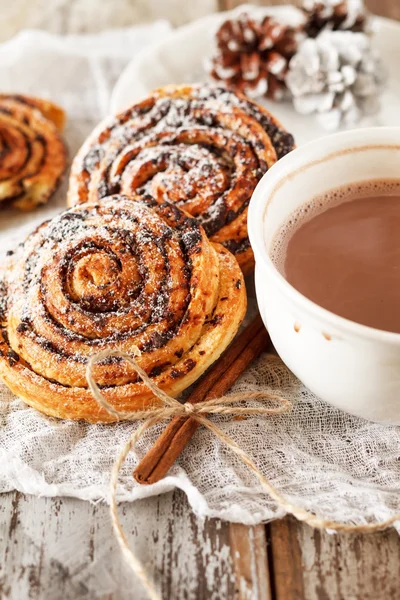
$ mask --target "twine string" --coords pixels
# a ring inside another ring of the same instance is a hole
[[[144,421],[132,434],[121,450],[112,468],[110,484],[110,508],[112,524],[117,541],[128,564],[146,590],[151,600],[161,600],[161,597],[142,564],[131,549],[118,515],[116,495],[119,474],[128,454],[135,449],[138,441],[148,428],[178,416],[191,417],[210,431],[236,455],[254,474],[262,487],[275,502],[288,513],[314,528],[327,529],[343,532],[363,533],[380,531],[400,520],[400,512],[381,522],[353,525],[342,523],[320,517],[292,503],[280,493],[262,473],[253,460],[240,446],[219,427],[204,415],[252,416],[250,415],[267,416],[280,414],[290,411],[292,403],[278,395],[264,392],[254,392],[233,394],[192,404],[190,403],[182,404],[158,388],[132,356],[120,350],[105,350],[91,357],[87,365],[86,376],[89,387],[98,404],[118,421]],[[94,368],[96,364],[111,357],[122,358],[134,368],[144,383],[159,401],[160,405],[133,412],[119,411],[105,399],[94,378]],[[276,404],[275,406],[259,407],[238,406],[238,403],[250,400],[268,400]],[[133,348],[134,357],[140,356],[140,349]]]

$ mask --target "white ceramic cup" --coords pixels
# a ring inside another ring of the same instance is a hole
[[[282,224],[291,213],[314,197],[332,189],[352,183],[377,179],[400,179],[400,128],[381,128],[353,130],[335,134],[300,147],[282,159],[267,172],[260,181],[251,200],[249,210],[249,235],[256,259],[256,292],[261,315],[277,351],[289,368],[312,392],[333,405],[353,414],[378,422],[400,425],[400,334],[374,329],[343,318],[319,306],[301,294],[286,281],[276,268],[269,255],[272,240]]]

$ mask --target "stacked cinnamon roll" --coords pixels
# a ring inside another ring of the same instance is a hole
[[[113,418],[97,405],[86,385],[85,370],[90,356],[102,350],[140,351],[139,364],[159,387],[174,397],[191,384],[218,358],[236,334],[246,310],[246,294],[243,273],[252,269],[253,257],[247,235],[247,208],[252,192],[263,173],[293,146],[293,139],[267,111],[225,89],[212,86],[175,86],[156,91],[149,98],[101,124],[84,144],[73,163],[68,199],[69,209],[37,229],[7,259],[0,287],[0,376],[15,394],[37,409],[57,417],[107,423]],[[97,364],[94,375],[107,400],[118,409],[130,411],[158,403],[130,366],[114,357]]]

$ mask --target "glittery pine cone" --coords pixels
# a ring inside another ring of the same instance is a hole
[[[374,114],[379,111],[379,96],[386,80],[387,75],[380,56],[372,49],[370,40],[366,34],[347,31],[325,31],[315,39],[309,38],[302,42],[297,53],[291,60],[286,80],[287,85],[292,95],[295,109],[302,114],[317,113],[319,120],[326,130],[335,130],[341,125],[354,125],[363,115]]]
[[[289,61],[296,51],[300,34],[297,30],[284,24],[269,16],[258,20],[246,13],[242,13],[236,18],[225,21],[216,33],[216,49],[210,61],[207,69],[212,77],[219,81],[223,81],[230,88],[243,93],[252,98],[265,96],[278,100],[283,99],[287,93],[285,78]]]
[[[356,32],[365,32],[368,28],[368,20],[366,11],[363,0],[303,0],[302,9],[306,17],[306,22],[304,28],[308,37],[316,38],[323,30],[346,30]]]

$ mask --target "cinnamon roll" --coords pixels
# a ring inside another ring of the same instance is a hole
[[[65,147],[59,133],[64,125],[64,113],[61,108],[48,101],[25,96],[0,94],[0,207],[12,205],[22,210],[29,210],[40,204],[46,203],[56,189],[66,168],[67,160]]]
[[[294,148],[294,140],[267,110],[243,96],[214,85],[195,85],[191,86],[170,86],[157,90],[146,99],[118,115],[101,123],[89,137],[74,160],[71,176],[68,203],[94,201],[113,193],[123,193],[135,199],[146,197],[158,202],[171,201],[200,221],[210,239],[220,243],[234,253],[244,273],[250,271],[255,264],[247,233],[247,207],[254,189],[262,175],[281,157]]]
[[[130,352],[136,347],[142,352],[137,361],[159,387],[174,397],[191,384],[217,359],[235,335],[246,310],[246,294],[242,273],[233,255],[220,244],[211,243],[199,223],[172,204],[164,203],[154,207],[119,196],[112,196],[97,204],[86,203],[72,208],[40,226],[7,260],[0,289],[0,377],[14,393],[36,409],[56,417],[101,422],[114,420],[96,403],[87,387],[85,372],[88,359],[97,352],[108,349]],[[119,410],[136,410],[158,402],[129,365],[117,358],[111,358],[97,365],[94,375],[106,398]]]

